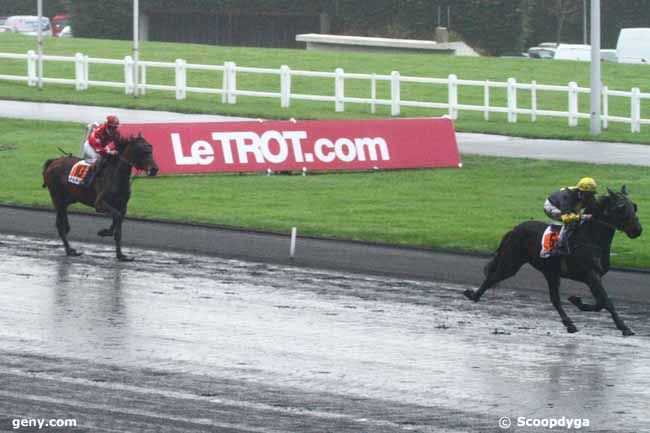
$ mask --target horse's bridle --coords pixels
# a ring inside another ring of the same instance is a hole
[[[592,218],[592,222],[593,221],[614,230],[619,230],[625,232],[633,225],[636,223],[637,218],[633,217],[626,221],[622,228],[619,228],[615,225],[611,223],[598,218]]]

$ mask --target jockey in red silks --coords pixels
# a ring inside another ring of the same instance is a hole
[[[117,116],[113,115],[108,115],[105,123],[92,130],[84,144],[83,150],[84,158],[88,163],[95,164],[94,168],[84,181],[84,186],[89,186],[97,174],[101,171],[102,163],[107,155],[113,155],[117,154],[117,146],[116,141],[119,137],[118,126],[119,128],[119,120]]]

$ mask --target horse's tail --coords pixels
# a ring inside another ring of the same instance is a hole
[[[43,182],[42,186],[44,189],[47,185],[46,186],[45,173],[46,171],[52,162],[56,160],[57,159],[49,159],[44,163],[42,172],[43,176]]]
[[[484,270],[484,275],[487,276],[491,273],[495,271],[498,265],[499,260],[501,251],[508,238],[509,238],[513,231],[511,230],[506,233],[503,237],[492,259],[485,265]]]

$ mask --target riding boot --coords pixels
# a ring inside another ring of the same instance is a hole
[[[574,228],[572,224],[563,226],[558,240],[557,251],[557,255],[570,255],[571,251],[569,241]]]
[[[85,177],[81,185],[86,188],[90,188],[95,180],[102,170],[104,165],[105,158],[99,157],[94,164],[89,167],[89,172]]]
[[[81,184],[82,187],[86,188],[90,188],[96,176],[97,169],[96,164],[91,164],[88,170],[88,171]]]

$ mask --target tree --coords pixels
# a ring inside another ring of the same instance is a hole
[[[37,15],[37,2],[34,0],[27,1],[23,0],[0,0],[0,16],[23,15]],[[68,10],[69,4],[69,0],[48,0],[43,2],[43,15],[50,17],[59,12]]]
[[[554,18],[556,23],[556,35],[555,39],[558,44],[562,41],[562,33],[565,22],[569,19],[574,18],[580,15],[582,11],[582,0],[547,0],[542,2],[546,10],[548,15]]]
[[[487,53],[496,55],[508,52],[522,52],[530,30],[527,17],[530,16],[532,5],[529,0],[457,0],[453,7],[455,24],[453,25],[454,31],[462,35],[465,41]]]

